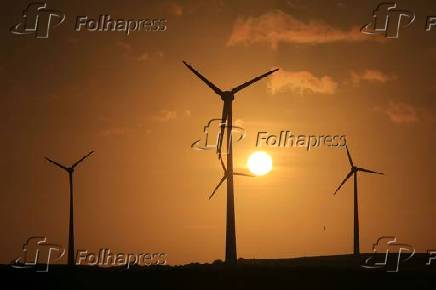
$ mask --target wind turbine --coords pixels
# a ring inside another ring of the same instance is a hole
[[[227,202],[226,225],[226,245],[225,262],[228,264],[236,264],[237,260],[236,242],[235,223],[234,198],[234,194],[233,175],[244,175],[233,172],[233,158],[231,137],[232,125],[232,103],[234,99],[234,95],[241,90],[264,78],[278,70],[276,69],[269,71],[227,91],[222,90],[216,86],[191,66],[187,62],[183,61],[184,65],[189,69],[219,96],[220,96],[223,102],[223,106],[220,132],[216,151],[221,162],[224,171],[224,175],[220,182],[215,189],[210,197],[210,199],[225,180],[227,181]],[[223,164],[221,150],[225,130],[226,128],[227,142],[227,169]]]
[[[358,203],[358,197],[357,174],[358,172],[362,172],[374,174],[379,174],[383,175],[383,173],[378,172],[363,168],[355,166],[353,162],[347,146],[346,145],[347,154],[351,169],[350,171],[334,193],[334,196],[352,175],[354,178],[354,252],[353,250],[354,255],[360,255],[359,236],[359,224]]]
[[[63,165],[55,161],[54,161],[47,157],[45,157],[46,160],[64,170],[68,172],[69,178],[70,200],[70,208],[69,225],[69,229],[68,252],[68,265],[73,267],[74,263],[74,229],[73,196],[73,175],[74,171],[78,164],[85,160],[85,159],[95,152],[92,151],[74,163],[69,167]]]

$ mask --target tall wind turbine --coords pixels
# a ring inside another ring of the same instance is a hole
[[[184,61],[183,62],[187,67],[222,99],[223,105],[220,133],[218,140],[217,149],[218,158],[221,160],[224,172],[224,175],[220,182],[215,189],[210,198],[215,194],[215,192],[226,179],[227,183],[227,203],[226,226],[226,247],[225,260],[227,264],[236,264],[237,260],[236,242],[235,223],[234,196],[233,175],[244,175],[233,172],[233,158],[231,137],[232,123],[232,103],[236,93],[278,70],[276,69],[269,71],[227,91],[222,90],[216,86],[196,70],[190,65]],[[221,150],[225,130],[226,130],[227,140],[227,155],[226,153],[227,169],[222,161]]]
[[[357,174],[358,172],[362,172],[374,174],[379,174],[383,175],[383,173],[378,172],[363,168],[355,166],[353,162],[347,146],[346,145],[347,154],[351,169],[345,178],[336,190],[334,196],[352,175],[354,178],[354,251],[354,255],[360,255],[359,236],[359,224],[358,203],[358,197]]]
[[[67,172],[69,176],[70,201],[70,208],[69,225],[69,229],[68,252],[68,265],[73,267],[74,263],[74,254],[75,250],[74,245],[74,218],[73,207],[74,209],[73,202],[73,177],[74,171],[78,164],[85,160],[85,159],[95,152],[92,151],[74,163],[69,167],[63,165],[46,157],[44,158],[50,162]]]

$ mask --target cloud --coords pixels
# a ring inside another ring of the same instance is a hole
[[[131,43],[130,45],[128,42],[123,41],[119,41],[115,43],[115,45],[126,53],[126,54],[131,53],[132,49]]]
[[[173,120],[177,118],[177,112],[173,110],[160,110],[157,114],[153,115],[152,118],[154,121],[161,122],[167,122],[171,120]]]
[[[127,130],[127,128],[119,127],[115,127],[111,128],[107,128],[103,129],[99,132],[100,135],[105,137],[110,136],[120,136],[126,134]]]
[[[381,83],[385,83],[392,80],[396,80],[398,78],[394,75],[389,75],[379,70],[374,70],[368,69],[364,71],[359,73],[359,72],[352,71],[351,74],[351,79],[353,86],[359,86],[361,81],[376,82]]]
[[[152,52],[148,51],[145,51],[138,53],[137,49],[134,47],[129,43],[125,41],[119,41],[115,42],[115,47],[121,51],[123,56],[127,59],[131,60],[135,60],[139,62],[145,62],[150,61],[154,59],[163,58],[165,55],[164,51],[160,50]]]
[[[339,42],[359,42],[374,39],[365,35],[360,32],[360,27],[353,27],[348,30],[342,30],[331,26],[321,21],[313,20],[306,22],[299,20],[294,17],[279,10],[266,13],[257,17],[238,18],[235,23],[227,45],[232,46],[240,44],[245,45],[250,45],[258,43],[265,43],[270,44],[273,49],[277,48],[279,43],[298,44],[321,44]]]
[[[404,102],[398,102],[390,101],[386,107],[377,107],[373,109],[376,111],[381,112],[387,115],[390,120],[394,123],[398,124],[415,123],[419,121],[418,110],[414,106]]]
[[[276,73],[272,75],[268,84],[268,88],[270,89],[272,94],[287,91],[296,91],[303,95],[303,93],[308,92],[324,94],[334,94],[338,86],[337,82],[328,76],[316,77],[311,72],[307,71],[289,71],[281,70]]]
[[[188,109],[178,112],[175,110],[170,110],[162,109],[164,110],[160,110],[151,117],[152,120],[156,122],[167,122],[173,120],[174,120],[180,117],[183,118],[187,118],[191,117],[192,113],[191,110]]]
[[[191,110],[188,109],[184,111],[184,116],[187,117],[191,117],[192,113]]]
[[[165,7],[164,6],[165,11],[171,15],[176,16],[181,16],[184,14],[184,10],[182,6],[180,4],[173,2],[169,2],[164,5]]]
[[[146,61],[148,61],[150,59],[150,55],[146,52],[142,53],[139,57],[138,55],[137,60],[141,62]]]

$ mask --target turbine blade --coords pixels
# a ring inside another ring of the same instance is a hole
[[[353,174],[353,171],[350,171],[346,177],[339,186],[334,193],[335,196],[336,194],[340,189]]]
[[[251,80],[244,83],[232,89],[231,92],[234,94],[243,89],[260,80],[265,77],[266,77],[271,74],[279,70],[278,68],[270,71],[268,71],[268,72],[256,77]]]
[[[50,159],[51,158],[45,157],[45,159],[51,163],[52,163],[57,166],[65,170],[68,170],[68,168],[61,164],[55,161]]]
[[[225,174],[222,178],[218,184],[214,189],[212,193],[209,197],[209,200],[214,196],[216,192],[226,179],[227,178],[227,174]]]
[[[243,176],[250,177],[255,177],[255,175],[246,173],[233,173],[233,175]]]
[[[347,154],[351,167],[353,167],[354,166],[351,156],[349,152],[348,146],[346,145]]]
[[[84,156],[79,160],[72,165],[72,168],[75,168],[78,164],[82,162],[92,154],[95,152],[93,151],[90,152],[86,155]]]
[[[206,83],[208,87],[212,89],[215,93],[221,96],[223,92],[205,77],[198,71],[196,70],[190,65],[186,62],[184,60],[183,63],[199,78],[204,82]]]
[[[369,173],[384,175],[384,173],[378,172],[363,168],[358,168],[358,171],[361,171]]]

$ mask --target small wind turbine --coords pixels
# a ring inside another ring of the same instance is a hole
[[[334,196],[352,175],[354,178],[354,251],[354,255],[360,255],[359,236],[359,225],[358,204],[358,198],[357,173],[360,172],[370,173],[375,174],[379,174],[383,175],[383,173],[378,172],[363,168],[355,166],[353,162],[347,146],[346,145],[347,154],[351,169],[350,171],[334,193]]]
[[[69,225],[69,229],[68,252],[68,266],[74,266],[74,251],[75,253],[74,244],[74,218],[73,207],[74,209],[73,202],[73,175],[74,171],[78,164],[85,160],[85,159],[95,152],[91,151],[73,164],[69,167],[63,165],[46,157],[44,158],[50,162],[67,172],[69,176],[70,201],[70,208]]]
[[[234,99],[234,94],[278,70],[278,68],[267,72],[230,90],[224,91],[216,86],[196,70],[190,65],[184,61],[182,62],[199,78],[218,95],[220,96],[224,104],[223,105],[220,133],[216,151],[224,169],[224,175],[220,182],[215,189],[210,198],[214,195],[216,191],[223,182],[227,179],[227,204],[226,227],[226,250],[225,261],[229,264],[236,264],[237,260],[235,224],[234,199],[233,175],[244,175],[233,172],[233,160],[231,136],[232,126],[232,103]],[[223,166],[221,150],[225,128],[227,135],[227,168]]]

